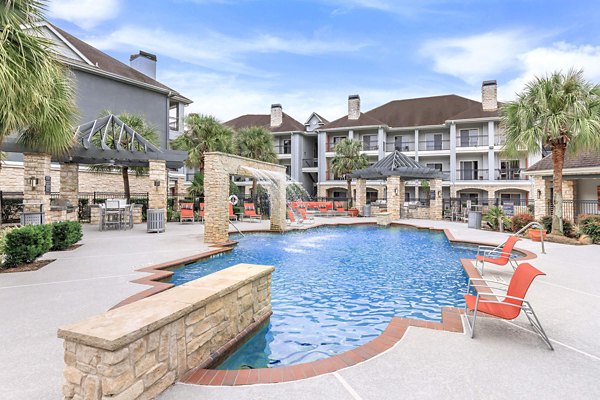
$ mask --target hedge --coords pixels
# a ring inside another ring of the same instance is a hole
[[[564,235],[568,237],[573,238],[577,236],[576,229],[570,221],[563,219],[563,231]],[[539,221],[545,228],[547,233],[550,233],[552,228],[552,216],[544,216]]]
[[[511,219],[512,230],[513,232],[517,232],[523,228],[529,223],[534,221],[534,217],[531,214],[527,213],[521,213],[523,214],[518,214],[513,216]]]
[[[588,214],[584,215],[579,215],[579,223],[581,232],[587,235],[592,239],[593,243],[600,244],[600,215],[591,215]]]
[[[80,222],[70,221],[65,221],[61,222],[57,222],[52,224],[52,250],[63,250],[76,243],[83,237],[82,228]]]
[[[6,235],[5,254],[5,266],[9,267],[13,267],[23,263],[29,263],[34,261],[35,259],[49,251],[52,247],[52,232],[53,230],[51,225],[29,225],[12,230]]]

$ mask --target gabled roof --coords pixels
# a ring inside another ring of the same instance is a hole
[[[84,57],[83,61],[76,60],[72,58],[68,58],[68,63],[76,68],[78,66],[96,69],[100,72],[104,72],[115,75],[147,85],[153,86],[159,89],[163,92],[172,92],[173,95],[177,95],[180,100],[187,104],[193,103],[191,100],[183,96],[173,89],[123,63],[90,45],[65,31],[50,23],[46,23],[49,28],[59,34],[59,38],[68,42],[69,47],[73,49]]]
[[[441,178],[440,172],[436,169],[427,167],[421,164],[397,150],[378,162],[367,168],[355,171],[351,174],[353,178],[370,179],[377,179],[386,178],[390,176],[397,176],[408,179],[432,179]]]
[[[326,124],[330,122],[319,114],[315,112],[313,112],[309,117],[305,123],[305,125],[308,125],[313,117],[317,118],[317,120],[322,124]]]
[[[277,127],[270,127],[271,116],[268,114],[249,114],[238,117],[224,123],[225,125],[237,130],[244,128],[255,126],[263,127],[273,133],[290,132],[305,132],[305,126],[287,114],[283,112],[283,123]]]
[[[564,170],[580,168],[600,167],[600,153],[591,151],[589,152],[579,152],[575,154],[566,153],[563,168]],[[553,170],[553,163],[552,156],[551,154],[537,162],[528,168],[527,167],[527,172]]]
[[[325,125],[321,129],[323,130],[340,128],[344,128],[364,126],[370,126],[387,125],[386,123],[374,118],[367,113],[361,113],[358,119],[349,119],[347,115],[331,122]]]

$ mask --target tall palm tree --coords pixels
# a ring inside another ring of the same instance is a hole
[[[156,129],[149,123],[145,120],[144,115],[127,113],[121,113],[118,117],[120,120],[134,130],[138,134],[153,144],[157,144],[158,138]],[[124,191],[125,197],[129,203],[131,199],[130,191],[129,170],[133,170],[136,176],[141,176],[148,173],[148,167],[109,166],[105,165],[93,165],[89,167],[93,172],[103,173],[113,171],[120,171],[123,179]],[[116,144],[114,138],[119,135],[107,135],[107,145],[111,148],[116,148]],[[93,139],[96,145],[100,147],[100,136],[96,135]],[[101,117],[113,114],[109,111],[103,111],[100,116]],[[127,148],[127,143],[121,143],[123,147]],[[127,137],[125,140],[129,140]]]
[[[361,154],[362,144],[360,141],[349,139],[344,139],[336,144],[335,149],[335,156],[331,163],[331,171],[337,176],[341,176],[345,178],[347,182],[347,196],[349,199],[350,207],[353,202],[351,187],[352,179],[351,175],[352,171],[368,167],[368,158],[363,154]]]
[[[585,150],[600,150],[600,85],[593,84],[585,80],[582,71],[571,70],[567,73],[555,72],[548,76],[537,78],[527,84],[524,91],[518,95],[517,100],[506,103],[502,108],[502,125],[506,133],[506,143],[504,149],[508,155],[514,156],[525,151],[535,154],[540,153],[543,147],[551,150],[553,163],[553,197],[554,210],[552,221],[552,233],[562,235],[563,231],[562,221],[563,211],[562,185],[563,181],[563,168],[566,151],[575,152]]]
[[[73,142],[74,135],[71,123],[76,112],[73,87],[70,74],[58,61],[51,47],[51,42],[43,37],[36,24],[44,20],[45,0],[9,0],[0,2],[0,90],[2,96],[0,111],[0,141],[14,133],[18,133],[20,141],[26,146],[52,154],[62,153],[69,149]]]
[[[232,129],[222,124],[214,116],[203,115],[192,113],[186,117],[186,122],[187,128],[184,134],[175,139],[171,142],[171,146],[175,149],[188,151],[188,157],[185,164],[189,167],[196,168],[202,171],[204,170],[204,153],[208,152],[217,151],[231,153],[233,148],[232,143],[232,139],[233,133]]]
[[[249,158],[261,161],[274,163],[277,162],[277,156],[274,150],[272,133],[263,127],[254,126],[241,129],[237,132],[235,139],[235,151],[238,155]],[[253,178],[252,185],[252,195],[256,195],[256,188],[257,182],[255,178]]]

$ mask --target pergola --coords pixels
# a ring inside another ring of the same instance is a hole
[[[41,203],[49,216],[51,184],[50,177],[50,161],[60,162],[60,198],[74,205],[78,204],[79,164],[100,165],[111,167],[149,167],[148,200],[148,208],[164,209],[166,213],[167,197],[167,168],[180,168],[187,157],[187,152],[183,151],[164,150],[151,143],[122,121],[116,116],[111,114],[83,124],[75,128],[74,143],[70,150],[64,154],[51,156],[38,149],[27,147],[15,137],[7,138],[1,145],[2,151],[24,153],[24,201]],[[55,219],[63,219],[65,216],[57,215],[49,218],[50,222]]]
[[[357,180],[356,189],[356,206],[360,211],[366,203],[366,180],[386,180],[387,190],[387,209],[391,214],[393,220],[400,219],[400,212],[404,202],[405,192],[405,182],[408,180],[426,180],[430,181],[430,218],[435,219],[441,219],[442,215],[442,197],[441,193],[442,183],[442,173],[436,169],[425,166],[421,164],[397,150],[381,160],[369,167],[364,169],[353,171],[351,176]]]

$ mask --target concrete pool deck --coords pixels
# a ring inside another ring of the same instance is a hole
[[[478,324],[476,339],[472,340],[462,334],[411,327],[400,341],[390,350],[370,360],[336,372],[295,382],[237,387],[209,387],[177,383],[162,395],[160,399],[253,399],[289,398],[300,399],[464,398],[600,398],[597,378],[600,374],[600,264],[600,246],[572,246],[546,243],[547,254],[540,254],[540,244],[523,239],[517,246],[539,255],[531,263],[548,274],[535,282],[528,296],[550,338],[554,341],[555,352],[548,351],[542,341],[532,333],[525,318],[521,317],[512,323],[487,319]],[[133,231],[99,232],[94,226],[85,226],[84,246],[72,251],[46,254],[45,258],[58,259],[39,271],[4,274],[0,275],[0,301],[2,305],[0,331],[4,344],[0,351],[0,399],[61,398],[63,343],[55,336],[58,327],[105,311],[127,297],[148,288],[129,281],[146,275],[135,270],[155,264],[200,253],[209,249],[202,242],[202,225],[169,224],[165,234],[146,234],[144,225],[136,226]],[[441,221],[401,220],[412,225],[449,229],[456,239],[500,243],[506,238],[506,234],[466,229],[466,224]],[[511,269],[486,268],[486,276],[510,280]],[[259,223],[245,222],[238,225],[242,229],[268,229],[267,222]],[[348,223],[350,218],[317,219],[317,223]],[[359,219],[365,223],[375,219]]]

